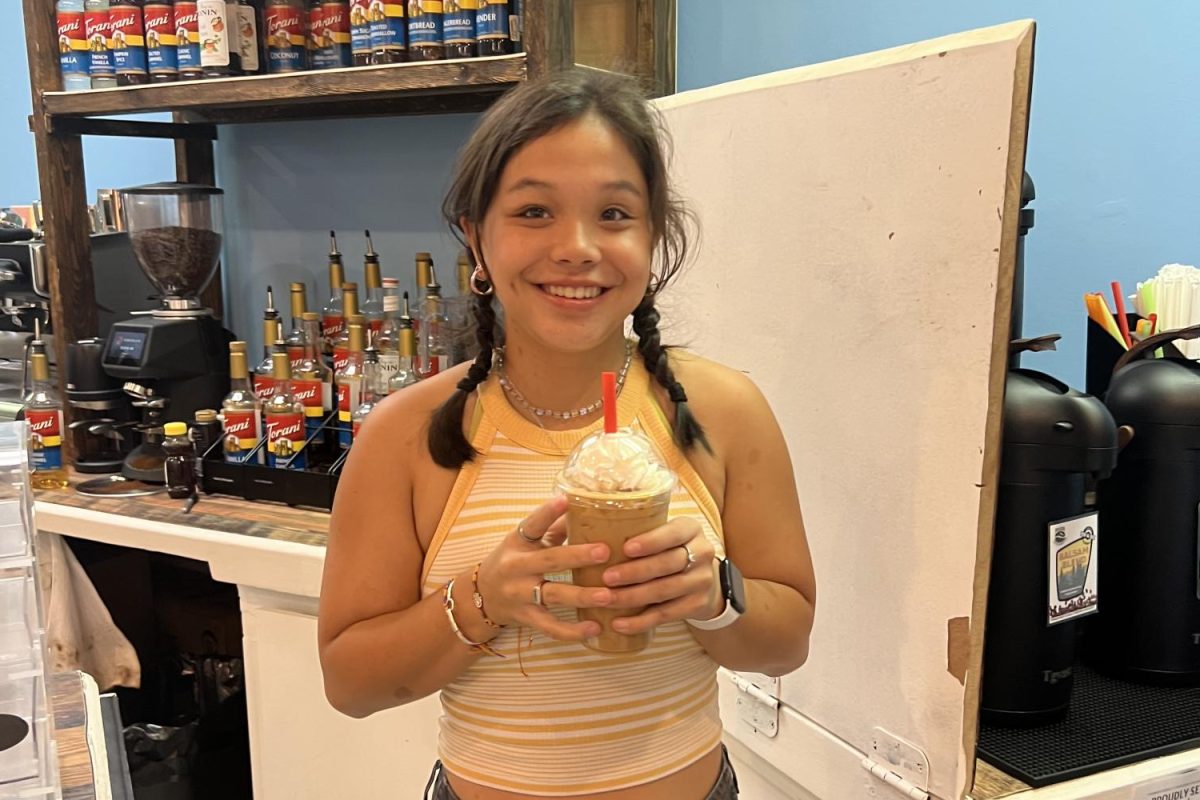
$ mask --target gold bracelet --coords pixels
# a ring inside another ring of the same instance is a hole
[[[453,614],[455,604],[452,594],[455,579],[451,579],[445,586],[443,592],[443,606],[452,631],[459,640],[476,652],[480,652],[501,658],[505,657],[485,642],[472,642],[461,630]]]
[[[474,566],[472,577],[473,595],[473,604],[479,612],[483,620],[490,628],[497,629],[505,627],[496,623],[489,618],[485,610],[483,598],[479,590],[478,581],[479,573],[481,566],[481,561]]]

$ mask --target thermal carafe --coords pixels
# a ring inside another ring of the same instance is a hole
[[[1200,504],[1200,364],[1181,358],[1151,358],[1152,353],[1180,336],[1177,332],[1153,337],[1134,346],[1118,363],[1104,400],[1118,424],[1133,427],[1133,436],[1111,477],[1099,486],[1099,500],[1105,531],[1099,578],[1102,584],[1099,614],[1087,631],[1088,657],[1098,668],[1144,683],[1200,685],[1200,571],[1198,567],[1198,508]],[[1196,338],[1200,329],[1189,330],[1185,338]]]
[[[981,709],[981,719],[987,724],[1011,726],[1041,725],[1063,716],[1069,708],[1078,620],[1050,622],[1052,523],[1084,515],[1087,478],[1107,475],[1117,459],[1117,428],[1101,400],[1075,390],[1046,374],[1026,369],[1013,369],[1007,374],[1004,407],[1004,434],[987,610]]]

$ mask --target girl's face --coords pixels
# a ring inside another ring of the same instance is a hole
[[[465,229],[478,257],[480,247],[498,300],[503,306],[509,342],[526,342],[559,351],[581,352],[600,347],[622,332],[624,321],[643,298],[649,281],[653,244],[647,184],[632,154],[616,132],[597,116],[587,115],[526,144],[509,159],[479,231]]]

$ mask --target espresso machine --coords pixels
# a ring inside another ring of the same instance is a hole
[[[159,183],[121,190],[120,196],[131,246],[142,271],[160,296],[159,306],[111,325],[100,363],[107,374],[122,381],[124,390],[143,417],[135,429],[143,439],[124,459],[121,472],[127,479],[161,483],[163,479],[162,425],[170,421],[191,422],[198,409],[218,409],[229,387],[228,343],[234,338],[197,299],[218,269],[222,239],[222,190],[209,186],[174,183]]]

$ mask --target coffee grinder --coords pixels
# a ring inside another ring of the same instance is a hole
[[[163,477],[162,425],[169,421],[191,421],[197,409],[218,408],[229,387],[228,343],[233,337],[197,299],[214,275],[219,262],[222,239],[222,190],[210,186],[161,182],[120,191],[130,242],[142,271],[160,295],[160,306],[111,325],[101,363],[106,373],[125,382],[123,388],[143,414],[138,430],[143,441],[125,457],[121,472],[128,479],[162,483]]]

